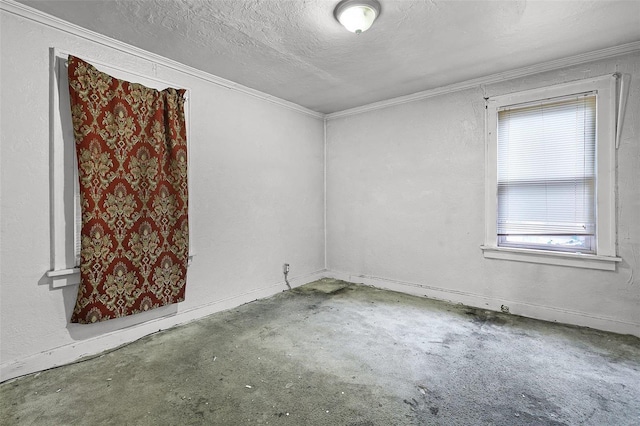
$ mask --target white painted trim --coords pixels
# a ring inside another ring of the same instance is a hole
[[[616,75],[613,73],[599,76],[582,79],[551,85],[534,88],[515,92],[492,96],[488,99],[497,103],[499,109],[514,106],[525,106],[529,102],[534,104],[541,100],[555,98],[565,96],[569,97],[575,94],[593,92],[601,88],[610,89],[602,85],[603,83],[607,85],[612,81],[616,79]]]
[[[640,51],[640,41],[637,41],[621,45],[581,54],[547,62],[481,77],[441,87],[418,92],[413,94],[398,97],[328,114],[325,119],[329,120],[364,113],[446,94],[474,88],[483,85],[492,84],[577,65]]]
[[[485,258],[508,260],[551,265],[564,266],[612,271],[616,271],[616,264],[622,261],[622,258],[611,256],[601,256],[577,253],[550,252],[541,250],[535,250],[504,247],[482,246],[483,254]]]
[[[603,103],[598,108],[598,118],[606,118],[607,123],[597,123],[596,163],[597,173],[596,185],[597,197],[597,241],[597,254],[603,256],[617,256],[617,194],[616,175],[617,171],[616,162],[616,141],[617,111],[618,105],[616,101],[617,93],[617,75],[613,74],[608,80],[604,79],[598,88],[598,101]],[[602,232],[605,228],[607,232]]]
[[[317,118],[323,119],[325,114],[314,111],[296,104],[208,73],[188,66],[178,62],[144,50],[81,27],[12,0],[0,0],[0,10],[10,13],[35,22],[85,39],[104,46],[147,60],[151,62],[206,81],[282,107]]]
[[[67,70],[59,64],[56,49],[50,49],[49,75],[50,79],[49,130],[50,156],[50,200],[51,204],[50,217],[51,234],[50,249],[51,257],[50,262],[51,270],[46,274],[50,277],[63,277],[63,273],[55,274],[56,271],[72,271],[66,275],[73,273],[73,269],[76,265],[74,244],[75,240],[75,211],[67,211],[71,206],[75,210],[74,186],[73,171],[76,167],[73,152],[74,143],[72,125],[63,126],[61,109],[68,113],[65,121],[71,122],[71,113],[70,106],[66,108],[60,108],[60,101],[66,97],[68,103],[68,90],[61,92],[62,69]],[[65,151],[65,141],[70,148]]]
[[[157,78],[157,70],[154,66],[154,76],[125,68],[84,55],[80,59],[89,63],[99,71],[106,73],[113,77],[124,79],[128,77],[130,82],[139,82],[129,77],[132,76],[142,79],[154,81],[155,89],[160,91],[166,88],[185,89],[185,93],[184,98],[187,103],[191,93],[191,89],[175,82],[168,81]],[[68,56],[78,56],[73,53],[57,47],[52,47],[54,57],[61,61],[60,66],[64,65],[65,72],[68,66]],[[121,76],[121,74],[126,74],[126,76]]]
[[[196,320],[220,311],[227,310],[258,299],[272,296],[287,289],[284,280],[241,294],[166,316],[97,336],[19,359],[4,363],[0,365],[0,382],[28,374],[52,368],[77,361],[82,358],[100,353],[134,341],[161,330],[170,328]],[[325,269],[289,279],[292,288],[321,279],[325,276]]]
[[[47,271],[46,273],[47,277],[51,278],[56,277],[69,275],[81,272],[79,268],[71,268],[69,269],[62,269]]]
[[[508,306],[511,314],[542,320],[586,327],[622,334],[628,334],[640,337],[640,323],[635,323],[573,310],[494,297],[490,297],[468,292],[443,288],[422,284],[365,275],[355,275],[345,272],[329,270],[324,274],[328,277],[355,283],[360,283],[378,288],[400,292],[464,305],[499,312],[502,305]]]
[[[57,269],[51,270],[46,272],[46,277],[50,279],[50,286],[52,289],[56,289],[74,285],[78,285],[80,282],[80,268],[70,268],[68,269]]]
[[[485,106],[484,119],[485,129],[484,133],[485,153],[485,213],[484,217],[485,233],[485,244],[491,246],[497,246],[497,224],[495,219],[497,216],[497,185],[493,184],[497,181],[497,167],[488,167],[487,165],[497,163],[497,144],[492,142],[494,129],[497,129],[497,118],[496,114],[489,114],[489,108],[490,102],[488,98],[485,98]]]

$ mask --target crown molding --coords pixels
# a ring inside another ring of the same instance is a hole
[[[345,110],[327,114],[324,120],[329,120],[364,113],[420,100],[441,95],[460,91],[481,86],[505,81],[586,63],[640,51],[640,41],[637,41],[621,45],[585,53],[547,62],[494,74],[419,92],[373,103]]]
[[[7,12],[32,21],[82,38],[109,48],[147,60],[151,62],[203,80],[285,108],[317,118],[324,119],[325,114],[317,112],[294,103],[242,85],[234,82],[202,71],[162,56],[147,51],[92,31],[35,9],[12,0],[0,0],[0,10]]]

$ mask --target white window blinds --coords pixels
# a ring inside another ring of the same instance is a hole
[[[596,212],[595,203],[596,93],[583,94],[500,108],[498,112],[498,196],[497,235],[595,235]]]

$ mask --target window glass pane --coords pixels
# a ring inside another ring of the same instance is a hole
[[[589,236],[579,235],[539,235],[535,236],[527,235],[509,235],[501,238],[501,245],[508,246],[535,248],[543,249],[546,248],[551,248],[554,250],[588,252],[592,250],[592,244],[593,238]]]

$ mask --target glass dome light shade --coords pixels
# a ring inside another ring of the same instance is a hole
[[[366,1],[349,0],[341,2],[336,8],[335,15],[337,19],[345,28],[351,32],[358,34],[369,29],[379,14],[379,4],[375,1]]]

